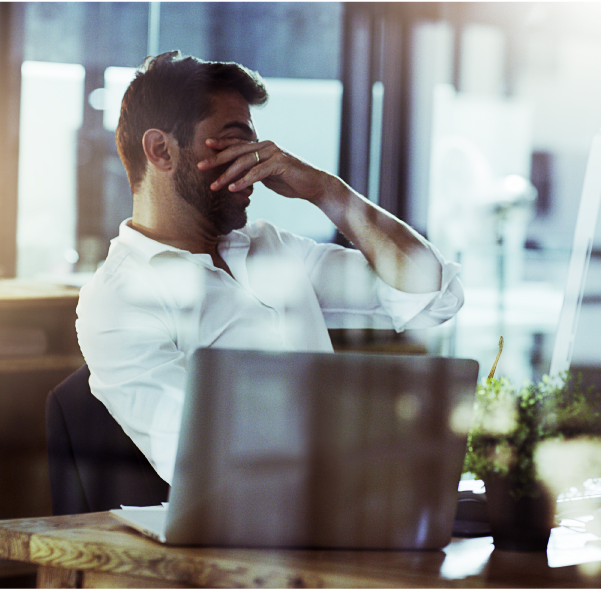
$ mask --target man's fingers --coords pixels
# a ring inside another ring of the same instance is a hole
[[[206,142],[207,146],[219,152],[198,163],[198,168],[202,170],[207,170],[230,162],[247,154],[251,154],[258,153],[262,162],[272,154],[275,144],[269,141],[259,142],[240,142],[240,140],[222,140],[208,139]]]
[[[250,140],[246,140],[238,138],[208,138],[206,141],[206,145],[211,148],[217,150],[222,150],[230,146],[235,145],[246,145],[251,143],[254,144],[258,143]]]
[[[282,150],[272,141],[252,142],[236,139],[211,139],[206,141],[208,147],[218,152],[198,163],[199,170],[208,170],[221,166],[228,168],[209,186],[213,191],[226,187],[232,192],[240,191],[258,182],[263,182],[268,188],[285,197],[296,197],[315,202],[324,194],[324,173],[315,169],[306,163]]]
[[[269,160],[280,151],[274,143],[266,141],[259,143],[232,144],[214,156],[197,163],[200,170],[206,170],[232,162],[229,167],[211,185],[211,189],[216,190],[234,182],[238,190],[258,181],[255,176],[249,177],[247,173],[259,165]],[[265,178],[265,168],[261,168],[258,180]],[[255,179],[249,182],[250,177]]]
[[[241,180],[241,176],[258,165],[261,161],[260,155],[257,159],[258,152],[256,151],[251,153],[247,153],[240,156],[228,167],[226,171],[217,178],[211,185],[211,189],[217,190],[234,180]]]
[[[273,174],[272,165],[268,161],[254,166],[241,178],[229,184],[227,189],[232,192],[236,192],[248,187],[267,178]]]

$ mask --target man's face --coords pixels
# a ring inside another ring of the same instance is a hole
[[[250,202],[251,187],[239,192],[233,193],[225,187],[216,191],[210,190],[210,185],[226,170],[227,166],[217,168],[208,172],[202,172],[196,167],[199,161],[216,153],[205,145],[208,138],[256,141],[256,135],[250,114],[250,109],[244,98],[236,92],[225,92],[214,95],[212,114],[197,124],[193,142],[190,147],[181,150],[173,178],[174,188],[179,196],[198,210],[204,218],[214,226],[220,236],[245,226],[247,219],[246,209]]]

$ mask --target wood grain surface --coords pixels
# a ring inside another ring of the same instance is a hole
[[[37,576],[37,588],[53,588],[70,589],[83,588],[83,580],[82,571],[72,570],[58,567],[44,566],[39,566]]]
[[[442,552],[342,551],[168,547],[143,537],[122,525],[108,513],[0,521],[0,558],[30,562],[41,566],[38,575],[38,586],[67,588],[82,587],[261,587],[267,588],[318,587],[393,587],[397,588],[472,587],[590,587],[599,588],[601,581],[600,568],[584,570],[574,565],[558,568],[549,568],[546,553],[513,553],[493,551],[490,539],[456,540]]]

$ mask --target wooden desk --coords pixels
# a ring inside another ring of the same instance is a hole
[[[601,547],[586,543],[590,536],[554,529],[548,553],[515,553],[495,551],[490,538],[456,539],[443,551],[427,552],[273,550],[167,547],[145,538],[122,525],[108,513],[0,521],[0,557],[38,565],[38,586],[47,587],[204,587],[371,587],[461,587],[537,587],[584,587],[599,588],[601,584]],[[565,565],[552,568],[550,564]]]

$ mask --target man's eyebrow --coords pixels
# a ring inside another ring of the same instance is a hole
[[[254,137],[255,133],[253,129],[248,125],[244,123],[237,121],[233,121],[225,124],[222,128],[223,131],[230,129],[238,129],[242,131],[246,135],[250,137]]]

